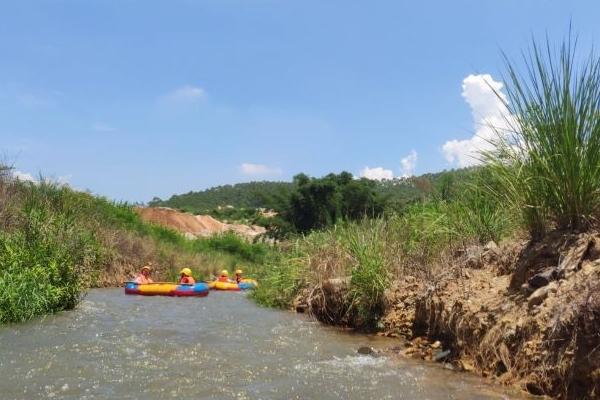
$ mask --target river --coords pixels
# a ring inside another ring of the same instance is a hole
[[[257,307],[243,293],[213,292],[206,298],[184,298],[125,296],[122,289],[99,289],[91,291],[76,310],[57,314],[24,324],[0,327],[0,399],[198,399],[512,399],[523,398],[469,375],[451,372],[436,364],[419,362],[399,357],[377,357],[357,354],[357,348],[364,346],[383,349],[396,345],[397,341],[371,336],[349,334],[320,324],[300,315]]]

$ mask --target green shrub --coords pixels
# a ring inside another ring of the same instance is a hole
[[[298,249],[269,262],[255,270],[255,276],[259,282],[259,286],[251,294],[254,300],[259,304],[270,307],[286,308],[290,306],[301,289],[305,287],[307,263],[306,254],[304,251]]]
[[[251,243],[232,232],[227,232],[222,234],[195,240],[190,242],[194,250],[200,252],[222,252],[236,256],[243,261],[255,263],[260,263],[264,261],[269,251],[269,246],[259,243]]]
[[[98,262],[101,257],[100,247],[91,233],[77,227],[68,215],[50,213],[48,209],[39,203],[29,203],[23,216],[24,222],[23,229],[12,233],[0,232],[0,323],[25,321],[39,315],[75,307],[86,284],[87,270],[91,264]]]
[[[131,266],[154,260],[160,267],[163,278],[174,280],[182,267],[191,267],[199,280],[223,268],[232,269],[241,263],[247,265],[251,273],[254,263],[262,263],[271,255],[270,245],[250,243],[231,233],[204,239],[190,240],[168,228],[143,222],[132,206],[124,203],[116,203],[46,181],[36,184],[14,181],[0,174],[0,214],[3,218],[0,228],[0,323],[28,320],[36,316],[75,307],[87,288],[97,284],[114,284],[121,279],[127,279],[132,270]]]
[[[353,262],[350,284],[351,307],[355,309],[356,315],[355,324],[364,327],[373,326],[383,312],[384,306],[384,292],[389,286],[390,271],[385,258],[386,245],[385,238],[386,223],[381,219],[365,221],[361,224],[345,224],[341,231],[342,247],[347,251]]]

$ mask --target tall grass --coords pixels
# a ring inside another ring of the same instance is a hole
[[[583,230],[597,222],[600,209],[600,59],[592,52],[581,60],[577,55],[576,42],[570,34],[558,50],[553,49],[549,42],[540,47],[535,41],[530,51],[524,55],[524,71],[520,71],[515,64],[506,58],[507,70],[506,88],[509,132],[499,132],[495,149],[483,155],[500,186],[490,191],[501,201],[521,210],[521,215],[525,225],[534,237],[540,237],[549,229]]]
[[[43,180],[35,184],[14,180],[0,167],[0,323],[25,321],[40,315],[75,307],[89,286],[114,285],[126,280],[144,263],[152,261],[158,276],[163,279],[174,279],[181,267],[191,267],[198,279],[206,278],[222,269],[232,269],[243,263],[252,269],[253,264],[263,262],[271,252],[268,245],[250,243],[232,234],[225,234],[205,239],[190,240],[173,230],[143,222],[130,205],[113,202]]]
[[[390,279],[390,272],[386,263],[385,253],[386,249],[385,235],[386,223],[381,218],[376,220],[364,221],[362,225],[348,224],[342,230],[341,242],[352,260],[350,287],[351,306],[356,310],[356,324],[360,326],[373,326],[383,311],[385,290],[389,287]]]
[[[93,232],[77,224],[73,216],[74,209],[57,209],[57,203],[61,201],[60,190],[55,190],[48,185],[42,184],[35,188],[31,185],[23,188],[23,203],[17,216],[18,221],[12,230],[0,231],[0,323],[25,321],[39,315],[60,310],[72,308],[79,302],[89,272],[95,264],[101,262],[103,251]]]
[[[443,199],[436,197],[408,206],[403,213],[382,218],[340,223],[324,231],[316,231],[295,239],[263,268],[257,271],[261,286],[252,294],[259,303],[271,306],[290,307],[297,296],[305,296],[316,288],[326,286],[331,278],[343,278],[335,284],[344,282],[346,293],[321,303],[342,302],[335,306],[343,320],[329,322],[346,323],[362,328],[373,327],[384,310],[385,293],[393,280],[409,275],[425,281],[435,278],[446,264],[449,257],[457,247],[500,239],[509,234],[512,228],[510,211],[477,185],[475,181],[459,189],[462,196],[451,199]]]
[[[257,303],[270,307],[287,308],[291,306],[294,300],[303,288],[308,286],[309,275],[310,255],[313,251],[310,247],[314,244],[309,240],[303,240],[294,240],[285,253],[275,253],[273,257],[267,262],[259,266],[252,271],[254,275],[260,281],[259,287],[252,292],[252,296]]]

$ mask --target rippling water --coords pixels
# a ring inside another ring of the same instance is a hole
[[[65,312],[26,324],[0,327],[0,399],[160,399],[179,398],[202,399],[508,399],[517,398],[466,374],[453,373],[435,365],[397,358],[363,356],[356,353],[357,347],[366,345],[384,349],[398,343],[386,339],[343,333],[296,315],[257,307],[241,293],[213,292],[206,298],[182,298],[125,296],[121,289],[92,290],[77,310]]]

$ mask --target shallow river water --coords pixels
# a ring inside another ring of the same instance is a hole
[[[122,289],[93,289],[76,310],[51,316],[25,324],[0,327],[0,399],[167,399],[171,398],[210,399],[518,399],[518,395],[490,385],[475,377],[448,371],[437,365],[409,360],[399,357],[374,357],[357,354],[357,348],[364,345],[382,349],[397,345],[396,341],[375,337],[348,334],[291,313],[256,307],[243,293],[213,292],[206,298],[184,298],[125,296]]]

